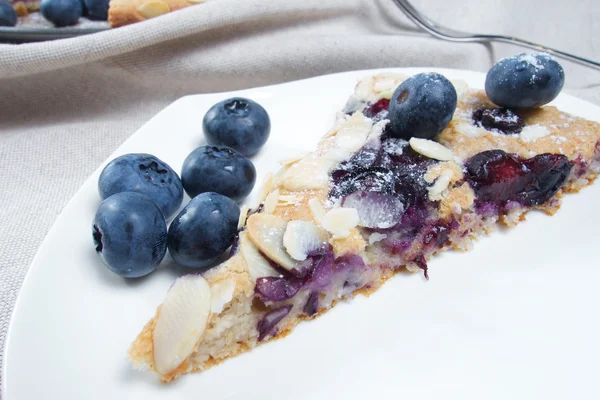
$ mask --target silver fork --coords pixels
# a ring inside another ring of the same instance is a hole
[[[412,5],[408,0],[394,0],[398,7],[416,24],[421,28],[436,37],[445,40],[457,42],[488,42],[493,41],[509,43],[548,53],[557,57],[563,58],[585,66],[600,70],[600,63],[581,57],[514,37],[497,35],[475,34],[466,33],[442,26],[431,20],[416,9]]]

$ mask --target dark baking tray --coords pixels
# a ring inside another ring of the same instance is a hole
[[[20,43],[35,42],[67,38],[100,32],[110,29],[109,27],[93,28],[32,28],[10,27],[0,27],[0,43]]]

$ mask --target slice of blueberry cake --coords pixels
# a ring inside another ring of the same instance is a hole
[[[439,74],[420,74],[406,79],[400,75],[383,74],[362,79],[332,128],[310,154],[286,160],[278,174],[266,176],[261,205],[240,215],[239,238],[228,261],[200,275],[186,275],[175,281],[152,320],[144,328],[128,352],[136,367],[154,370],[165,382],[187,372],[201,371],[268,340],[283,336],[302,320],[311,319],[357,293],[370,293],[403,268],[427,274],[427,261],[435,252],[450,248],[469,250],[474,239],[493,230],[499,222],[512,226],[522,220],[525,212],[533,208],[553,213],[558,209],[562,192],[576,191],[591,183],[600,169],[600,125],[562,112],[551,106],[540,107],[558,95],[565,77],[559,64],[544,55],[522,55],[497,63],[487,76],[486,92],[467,88],[462,82],[452,83]]]

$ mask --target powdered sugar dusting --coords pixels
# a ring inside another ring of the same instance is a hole
[[[547,128],[538,124],[533,125],[529,125],[523,128],[522,132],[520,134],[521,139],[527,142],[532,142],[551,133]]]
[[[523,53],[518,57],[518,61],[522,62],[526,62],[528,64],[532,66],[537,70],[545,69],[543,68],[545,67],[541,64],[540,59],[541,57],[550,58],[549,54],[545,53]]]

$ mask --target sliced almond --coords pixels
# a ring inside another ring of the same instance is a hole
[[[464,98],[468,90],[468,85],[465,81],[460,79],[455,79],[457,80],[451,80],[451,82],[454,87],[457,94],[457,100],[460,101]]]
[[[363,147],[371,131],[372,125],[371,120],[359,112],[356,112],[341,126],[335,138],[336,147],[343,149],[351,153],[358,151],[359,149]]]
[[[266,197],[271,191],[273,187],[274,176],[272,172],[268,172],[264,177],[259,190],[251,208],[255,209],[264,201]]]
[[[280,265],[284,268],[290,270],[298,268],[297,262],[292,259],[283,246],[283,237],[287,226],[287,222],[280,218],[270,214],[258,213],[260,214],[254,214],[248,218],[247,225],[247,229],[250,239],[254,244],[266,257]]]
[[[159,373],[164,375],[174,370],[189,357],[202,337],[210,314],[211,304],[211,288],[203,277],[199,275],[184,275],[176,280],[169,290],[159,312],[153,334],[154,366]]]
[[[247,205],[243,205],[240,210],[240,215],[238,221],[237,229],[240,230],[245,226],[245,224],[249,210],[249,208]]]
[[[344,238],[350,235],[350,230],[356,227],[359,222],[359,216],[357,210],[353,208],[334,208],[325,213],[321,221],[322,227],[334,235],[333,238]]]
[[[321,203],[321,201],[316,198],[311,198],[308,203],[309,207],[310,210],[315,220],[319,223],[321,223],[322,219],[326,212]]]
[[[159,0],[150,0],[141,4],[137,9],[140,14],[145,18],[150,19],[167,13],[171,11],[169,5],[165,1]]]
[[[272,267],[269,263],[260,253],[253,243],[248,237],[247,233],[242,233],[240,236],[240,246],[241,252],[248,266],[249,272],[251,277],[254,282],[260,277],[278,276],[281,274]]]
[[[441,195],[443,191],[447,189],[450,183],[454,173],[450,170],[444,170],[441,175],[437,178],[432,186],[428,188],[428,195],[429,199],[433,201],[440,200],[439,196]]]
[[[323,139],[325,139],[336,135],[341,125],[343,125],[348,118],[349,118],[347,114],[344,112],[338,112],[337,114],[336,112],[336,117],[334,125],[327,133],[324,137]],[[348,107],[354,98],[355,99],[357,100],[354,96],[350,98],[346,107]],[[356,108],[351,108],[354,109]]]
[[[283,244],[286,250],[291,257],[296,260],[301,261],[305,260],[310,252],[317,249],[327,242],[329,236],[327,232],[311,222],[299,220],[294,220],[288,222],[283,238]]]
[[[437,142],[430,140],[426,139],[414,138],[414,137],[409,140],[409,143],[413,150],[429,158],[442,161],[448,161],[453,159],[453,154],[450,149]]]
[[[370,245],[374,245],[373,244],[386,238],[388,237],[386,236],[388,235],[375,232],[370,235],[369,236],[368,241]]]
[[[280,195],[279,198],[278,204],[283,205],[289,205],[296,204],[298,201],[298,197],[295,195]]]
[[[307,152],[303,152],[298,154],[297,154],[283,159],[279,161],[280,165],[284,166],[292,164],[304,158],[311,153]]]
[[[276,189],[268,195],[266,197],[264,201],[263,210],[264,213],[268,214],[272,214],[275,210],[277,206],[279,199],[279,193],[280,193],[278,189]]]
[[[225,306],[232,300],[234,291],[235,291],[236,283],[233,278],[229,278],[211,285],[211,313],[216,314],[220,314]]]
[[[329,171],[336,163],[335,161],[322,157],[310,156],[288,167],[283,177],[282,182],[284,188],[291,192],[298,191],[316,189],[328,189],[329,185]]]

